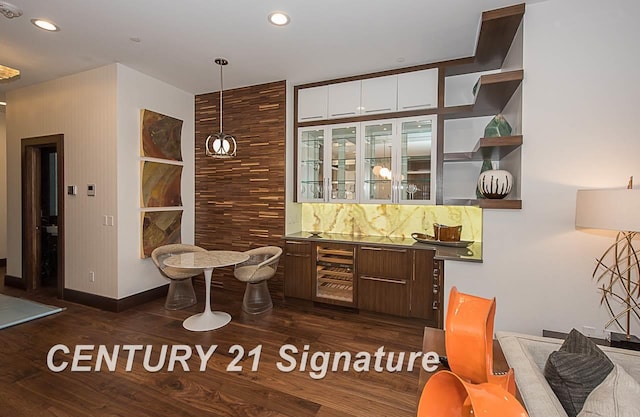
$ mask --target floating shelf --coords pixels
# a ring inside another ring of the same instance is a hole
[[[480,77],[477,94],[474,104],[458,106],[445,107],[440,115],[446,120],[451,119],[466,118],[496,115],[501,112],[522,82],[524,71],[522,70],[511,71],[484,75]]]
[[[478,206],[484,209],[522,209],[522,200],[500,199],[444,199],[444,205],[471,206]]]
[[[495,160],[500,160],[521,146],[523,140],[522,135],[514,135],[516,136],[494,137],[486,137],[480,138],[472,152],[444,153],[444,162],[454,162],[481,161],[486,159]]]
[[[458,75],[497,69],[501,67],[510,48],[514,38],[523,18],[525,11],[525,4],[520,4],[491,11],[483,12],[481,20],[481,24],[477,42],[475,56],[452,61],[451,65],[447,66],[445,73],[446,76]]]
[[[522,200],[512,200],[504,199],[500,200],[496,199],[479,199],[477,200],[479,208],[488,209],[522,209]]]

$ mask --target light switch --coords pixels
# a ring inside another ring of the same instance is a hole
[[[87,195],[90,196],[95,196],[96,194],[96,185],[94,184],[87,184]]]
[[[77,186],[73,185],[69,185],[68,187],[67,185],[67,194],[70,195],[77,195]]]

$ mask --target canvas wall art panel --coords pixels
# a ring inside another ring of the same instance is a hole
[[[146,161],[142,161],[142,179],[141,202],[142,207],[174,207],[182,205],[181,196],[181,178],[183,166],[179,165],[168,164]]]
[[[142,156],[178,161],[182,161],[181,148],[181,134],[183,121],[169,116],[164,115],[145,109],[141,110],[141,134]]]
[[[152,251],[156,248],[164,245],[181,243],[181,230],[182,210],[174,210],[170,211],[164,211],[142,212],[142,257],[146,258],[150,256]]]

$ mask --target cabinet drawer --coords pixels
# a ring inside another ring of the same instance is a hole
[[[364,245],[359,247],[358,266],[358,271],[360,275],[367,275],[384,278],[393,278],[405,280],[409,278],[412,260],[410,250],[402,248],[390,248]]]
[[[285,243],[285,251],[284,249],[285,254],[304,254],[310,257],[311,253],[311,243],[307,241],[286,240]]]
[[[358,307],[363,310],[373,311],[375,312],[403,316],[408,316],[409,312],[409,285],[406,279],[392,279],[360,274],[358,282]]]

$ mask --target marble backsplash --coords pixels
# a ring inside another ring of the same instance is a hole
[[[482,241],[482,208],[466,206],[424,206],[402,205],[348,204],[336,204],[304,203],[302,209],[301,230],[354,235],[386,236],[411,238],[411,233],[418,232],[433,235],[433,224],[437,223],[449,226],[462,225],[461,240]]]

